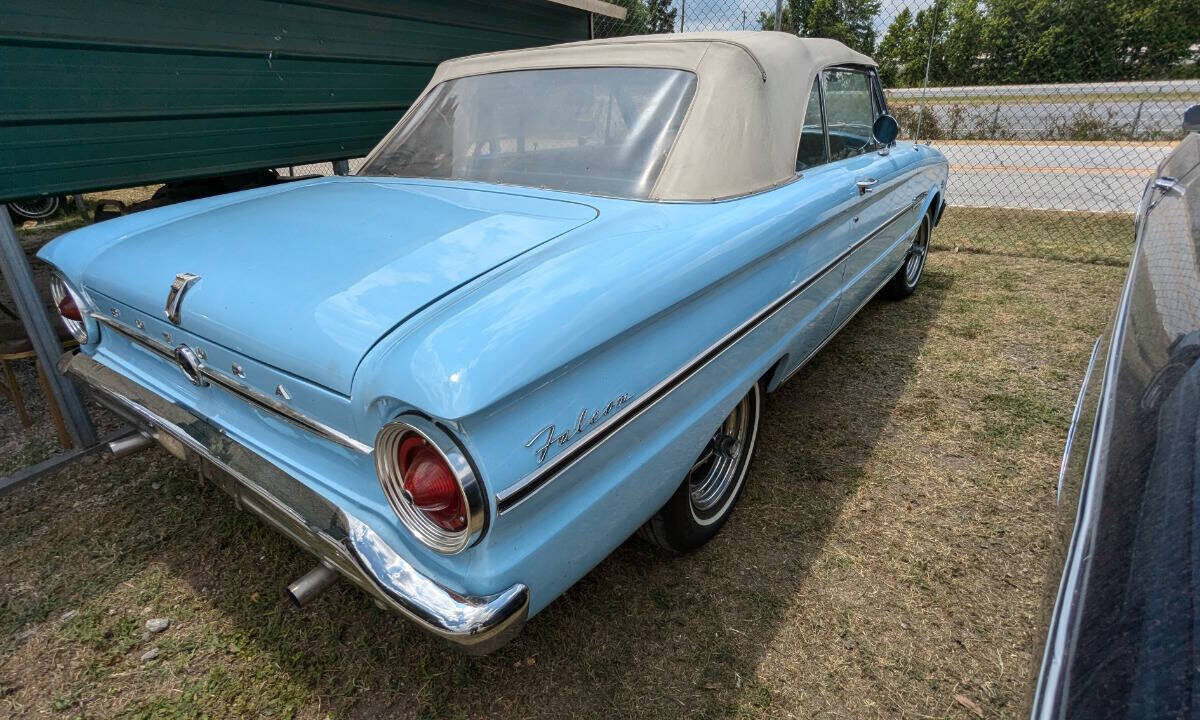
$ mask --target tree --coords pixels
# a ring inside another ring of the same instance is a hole
[[[647,7],[647,33],[671,33],[675,31],[675,23],[678,11],[671,6],[671,0],[649,0]]]
[[[914,49],[915,29],[911,12],[906,6],[893,20],[875,52],[874,57],[879,66],[880,77],[885,87],[903,86],[907,84],[902,78],[908,78],[907,66],[912,63],[915,56]]]
[[[787,0],[782,6],[781,18],[779,31],[791,34],[799,34],[795,18],[807,15],[807,11],[811,8],[812,0]],[[761,11],[759,16],[760,30],[775,30],[775,12]]]
[[[948,85],[963,85],[986,84],[989,80],[981,75],[982,66],[987,57],[987,48],[984,41],[985,21],[977,0],[949,0],[946,13],[937,21],[945,26],[938,36],[938,69],[937,84]]]
[[[807,37],[824,37],[838,40],[858,51],[869,54],[874,50],[876,38],[874,19],[880,8],[880,0],[788,0],[783,9],[780,30]],[[761,28],[767,30],[774,29],[775,16],[773,12],[760,12],[759,22]]]
[[[1127,80],[1173,77],[1200,77],[1195,45],[1200,35],[1200,14],[1191,0],[987,0],[982,44],[987,48],[986,74],[990,82],[1073,82]]]
[[[930,85],[968,85],[988,82],[981,74],[982,65],[987,56],[987,48],[984,43],[984,18],[976,0],[939,0],[935,6],[921,10],[914,17],[907,8],[901,11],[889,26],[875,54],[883,80],[893,86],[918,86],[923,83],[927,59],[930,65]],[[932,54],[930,48],[931,37],[933,44]]]
[[[1200,35],[1200,14],[1193,0],[1158,0],[1151,2],[1136,0],[1122,0],[1112,3],[1116,18],[1115,26],[1121,41],[1120,75],[1128,79],[1142,79],[1176,77],[1200,77],[1200,51],[1196,48]]]
[[[610,0],[628,11],[625,20],[620,23],[596,23],[596,33],[598,37],[604,37],[664,33],[674,32],[678,9],[671,7],[671,0]]]

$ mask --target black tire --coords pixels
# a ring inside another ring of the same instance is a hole
[[[918,286],[928,254],[931,224],[930,217],[926,214],[913,238],[913,241],[900,268],[882,290],[880,294],[885,298],[893,300],[901,300],[912,294]]]
[[[43,196],[11,201],[7,204],[11,215],[17,221],[48,219],[60,211],[64,199],[60,196]]]
[[[682,553],[697,549],[717,534],[732,512],[741,494],[754,450],[761,416],[762,391],[757,383],[738,404],[717,430],[670,500],[638,530],[639,537],[670,552]]]

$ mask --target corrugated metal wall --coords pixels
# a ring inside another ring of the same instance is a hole
[[[539,0],[441,2],[437,0],[107,0],[3,0],[0,4],[0,201],[39,194],[93,190],[363,155],[393,125],[442,60],[468,54],[587,38],[588,13]]]

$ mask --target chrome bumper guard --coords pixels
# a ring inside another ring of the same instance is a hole
[[[59,370],[91,389],[101,403],[149,435],[178,457],[200,462],[202,474],[230,494],[238,506],[251,511],[373,596],[380,605],[399,611],[429,633],[461,646],[468,654],[483,654],[499,647],[518,633],[528,616],[529,590],[519,583],[498,594],[478,597],[464,596],[447,589],[421,573],[383,541],[371,528],[263,457],[230,437],[220,427],[121,375],[81,353],[67,353],[59,361]]]

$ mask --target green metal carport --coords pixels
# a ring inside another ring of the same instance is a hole
[[[0,4],[0,202],[40,195],[78,193],[363,156],[401,116],[442,60],[463,55],[590,38],[594,13],[623,19],[626,10],[601,0],[508,0],[504,2],[415,0],[64,0],[3,0]],[[52,369],[61,351],[6,211],[0,210],[0,265],[41,363]],[[51,371],[51,398],[62,410],[77,449],[58,457],[59,463],[96,445],[95,433],[71,383]],[[0,492],[46,468],[36,467],[0,481]]]

